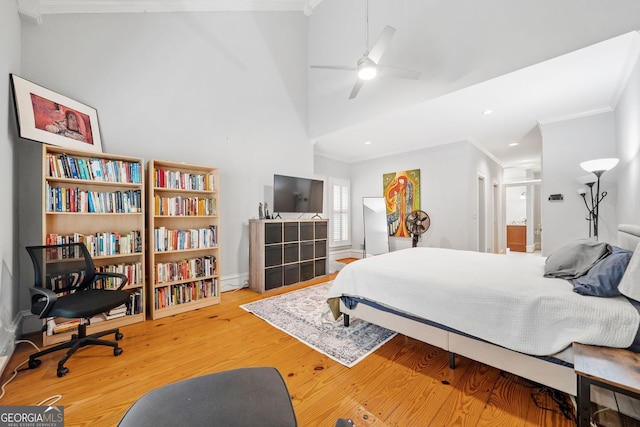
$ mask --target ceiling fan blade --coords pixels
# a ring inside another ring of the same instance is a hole
[[[360,79],[357,79],[356,81],[349,97],[349,99],[352,99],[356,97],[364,82]]]
[[[422,72],[408,69],[399,68],[395,67],[378,65],[377,67],[378,71],[378,75],[388,77],[396,78],[411,79],[416,80],[420,79]]]
[[[349,66],[325,66],[315,65],[311,65],[310,68],[325,69],[344,70],[349,71],[353,71],[357,70],[357,67]]]
[[[378,37],[378,38],[370,50],[367,57],[377,64],[380,60],[396,30],[390,26],[386,26]]]

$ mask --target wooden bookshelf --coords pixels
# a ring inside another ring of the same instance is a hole
[[[42,220],[42,244],[84,242],[92,256],[97,269],[119,272],[127,275],[129,280],[125,288],[132,293],[132,303],[129,311],[122,317],[99,321],[95,319],[87,329],[88,333],[119,327],[145,320],[145,245],[144,236],[145,222],[144,165],[142,159],[110,154],[79,151],[42,144],[41,151],[43,184],[41,204]],[[69,340],[72,331],[53,334],[44,331],[42,343],[46,346]],[[59,323],[65,319],[53,319]]]
[[[220,303],[220,265],[218,200],[219,182],[218,170],[212,167],[157,160],[150,160],[147,165],[148,181],[148,216],[147,220],[148,240],[148,312],[152,320]]]

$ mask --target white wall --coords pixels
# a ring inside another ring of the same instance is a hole
[[[97,108],[103,144],[103,151],[133,156],[216,166],[220,169],[221,269],[223,290],[243,283],[248,276],[248,219],[258,215],[258,206],[273,183],[273,173],[308,177],[313,174],[313,147],[306,137],[307,112],[307,18],[300,12],[247,13],[162,13],[45,15],[41,26],[24,25],[22,32],[22,76],[45,87]]]
[[[584,219],[587,213],[583,200],[577,193],[577,189],[585,186],[575,182],[577,178],[588,174],[579,165],[582,161],[616,156],[615,147],[616,134],[615,127],[615,113],[608,112],[575,119],[540,125],[543,138],[542,163],[542,221],[543,227],[542,254],[546,256],[562,245],[575,239],[588,237],[588,222]],[[600,190],[609,192],[600,206],[599,240],[604,241],[615,242],[617,222],[616,207],[616,170],[603,174]],[[558,202],[548,200],[549,194],[563,194],[565,200]]]
[[[332,177],[344,179],[350,179],[351,172],[349,163],[321,156],[316,154],[314,157],[314,173],[319,176]]]
[[[3,77],[0,81],[0,165],[0,199],[5,204],[0,225],[0,260],[1,264],[0,277],[0,373],[4,367],[7,356],[13,352],[16,324],[19,320],[17,258],[16,253],[21,249],[17,247],[17,237],[16,233],[18,216],[16,211],[18,186],[14,176],[14,157],[15,145],[21,143],[17,140],[16,131],[16,124],[10,84],[9,73],[20,73],[20,24],[15,1],[1,1],[0,6],[0,73]]]
[[[635,65],[616,109],[616,150],[620,163],[615,168],[618,179],[618,197],[617,211],[619,223],[631,223],[636,224],[640,223],[640,60],[636,59]],[[636,37],[635,41],[639,43]]]
[[[485,251],[489,252],[502,253],[506,250],[506,232],[504,214],[503,188],[504,174],[502,166],[484,152],[478,149],[475,145],[471,145],[469,149],[470,159],[470,169],[469,188],[477,188],[479,175],[484,177],[486,197],[484,219],[485,217],[486,239]],[[477,194],[472,194],[473,220],[473,230],[469,248],[473,250],[478,250],[480,246],[478,239],[479,233],[478,229],[481,225],[478,220],[479,216],[477,200]],[[449,164],[458,166],[454,161]]]
[[[362,197],[383,197],[382,174],[406,170],[420,169],[421,187],[421,209],[429,214],[431,221],[431,228],[421,236],[420,246],[426,246],[473,250],[477,249],[477,225],[474,221],[477,216],[477,186],[476,181],[478,172],[483,173],[489,187],[494,181],[501,185],[502,176],[500,167],[468,142],[460,142],[351,164],[352,206],[352,248],[359,251],[363,242],[362,212]],[[390,238],[390,249],[395,250],[411,246],[411,239],[403,238]],[[491,203],[487,203],[487,226],[489,231],[491,218],[490,211]],[[487,194],[492,194],[488,187]]]

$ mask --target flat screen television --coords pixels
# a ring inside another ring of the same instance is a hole
[[[273,198],[273,203],[272,212],[277,213],[319,213],[323,212],[323,181],[319,180],[279,175],[274,175]]]

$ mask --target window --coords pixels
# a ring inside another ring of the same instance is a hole
[[[351,246],[350,235],[350,183],[348,180],[336,178],[329,178],[330,188],[330,195],[331,211],[330,226],[331,230],[330,237],[330,247],[347,246]]]

